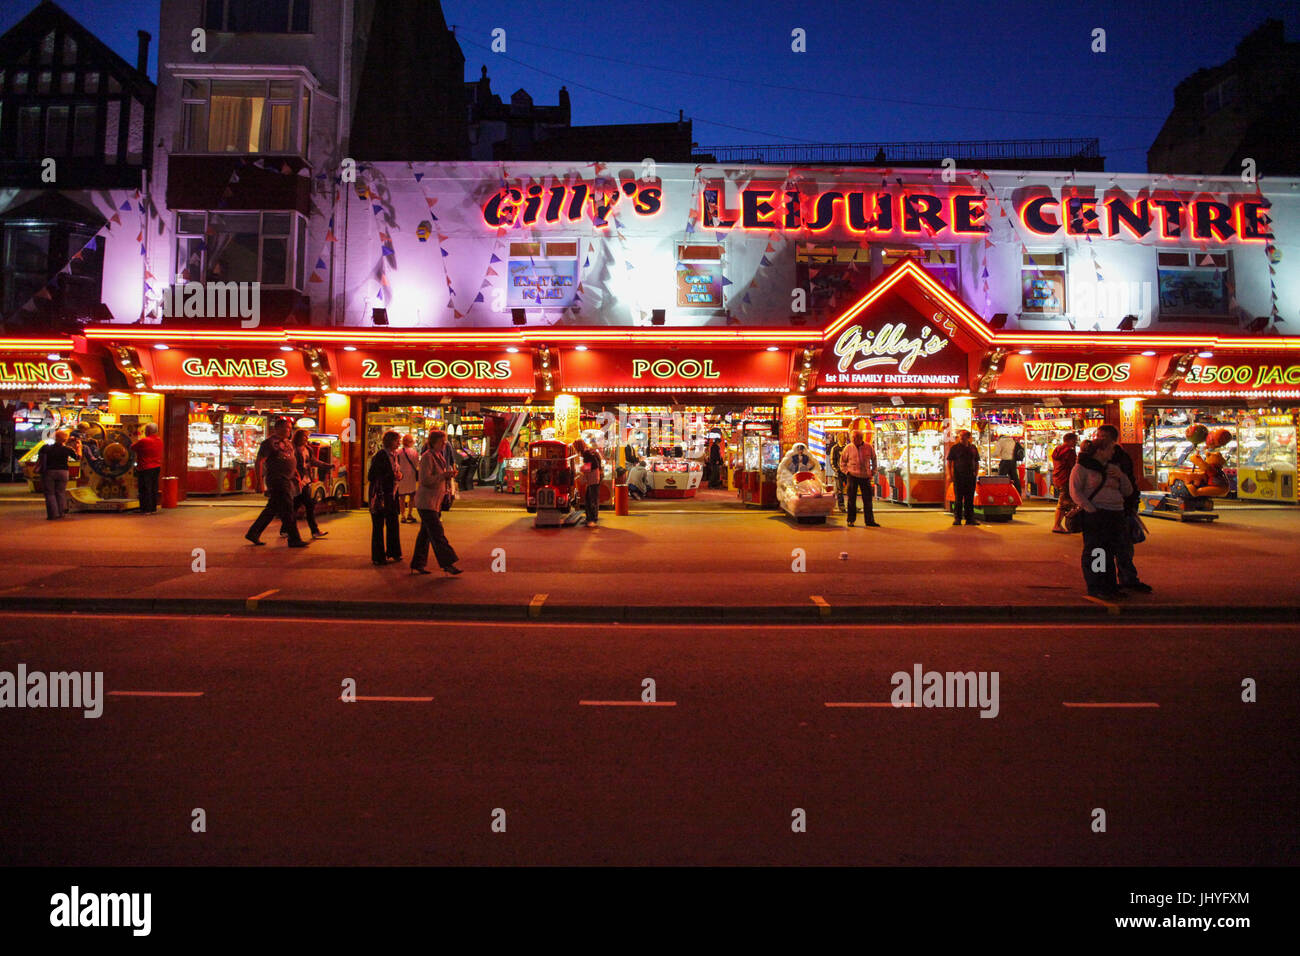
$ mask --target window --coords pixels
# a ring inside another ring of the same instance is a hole
[[[98,237],[95,249],[84,248],[97,231],[95,226],[62,222],[37,221],[5,224],[0,245],[0,308],[9,315],[22,307],[66,265],[70,271],[58,275],[58,280],[52,289],[53,299],[49,307],[87,318],[100,300],[103,258],[106,238]],[[81,259],[71,259],[80,250]]]
[[[93,104],[23,105],[18,109],[18,126],[15,144],[14,157],[19,160],[35,160],[47,157],[82,156],[95,155],[96,108]],[[72,130],[71,140],[69,136],[70,125]]]
[[[46,108],[45,156],[62,156],[66,154],[69,122],[69,110],[67,106],[51,106]]]
[[[94,70],[83,75],[83,88],[85,93],[97,93],[99,88],[100,78],[100,74]]]
[[[1228,315],[1229,254],[1179,250],[1158,252],[1158,280],[1161,316],[1224,316]]]
[[[925,248],[906,246],[881,247],[882,265],[887,269],[902,259],[910,259],[914,261],[954,293],[958,291],[958,270],[957,251],[955,247]]]
[[[78,157],[89,157],[95,155],[96,136],[97,108],[93,105],[77,105],[74,110],[73,117],[73,134],[72,155]]]
[[[1022,296],[1021,309],[1022,314],[1033,316],[1040,315],[1060,315],[1066,312],[1066,273],[1064,252],[1026,252],[1023,256],[1021,275]]]
[[[310,92],[296,80],[220,80],[193,79],[182,81],[183,142],[185,151],[220,153],[298,152],[304,147]]]
[[[1237,97],[1237,80],[1236,76],[1231,76],[1205,92],[1203,98],[1204,111],[1207,115],[1214,113],[1236,101]]]
[[[206,29],[227,32],[293,33],[310,32],[310,0],[204,0],[204,25]]]
[[[808,291],[808,310],[815,315],[823,315],[843,310],[865,294],[871,279],[871,252],[869,248],[825,243],[800,243],[796,248],[796,286]]]
[[[564,308],[572,305],[576,289],[578,261],[578,242],[573,239],[549,239],[543,241],[511,242],[508,266],[507,307],[520,307]]]
[[[300,214],[287,212],[195,212],[177,214],[177,282],[259,282],[265,286],[302,288],[305,276],[306,222]]]
[[[676,285],[677,289],[677,307],[687,308],[719,309],[723,307],[722,279],[723,275],[723,246],[719,244],[698,244],[678,243],[677,248]]]
[[[41,110],[40,106],[23,106],[19,108],[18,125],[18,133],[15,154],[18,159],[35,159],[40,158],[41,135],[42,129]]]

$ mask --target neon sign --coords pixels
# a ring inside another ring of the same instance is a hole
[[[937,354],[950,344],[949,340],[936,335],[932,337],[930,326],[923,326],[919,337],[909,338],[906,325],[887,323],[878,330],[863,331],[860,325],[849,326],[839,337],[833,347],[833,352],[838,358],[838,371],[842,373],[852,370],[857,371],[873,367],[895,365],[900,373],[908,373],[918,358]]]
[[[0,382],[8,384],[13,383],[23,384],[52,383],[66,384],[75,381],[72,369],[68,362],[32,361],[14,361],[10,362],[0,362]]]
[[[613,180],[598,179],[592,184],[580,182],[547,186],[535,183],[526,187],[506,186],[492,195],[483,207],[482,216],[484,224],[493,228],[508,228],[578,222],[587,219],[600,228],[605,228],[616,214],[629,208],[633,214],[642,217],[653,216],[661,210],[663,189],[658,185],[645,184],[632,180],[619,183]]]

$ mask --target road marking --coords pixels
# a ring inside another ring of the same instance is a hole
[[[259,600],[279,592],[279,588],[273,588],[247,598],[245,604],[247,611],[257,611]]]
[[[1159,704],[1155,702],[1063,702],[1063,706],[1069,708],[1120,708],[1124,709],[1135,708],[1158,708]]]
[[[190,698],[200,697],[204,695],[204,692],[171,692],[149,691],[109,691],[108,696],[137,697]]]
[[[431,702],[434,698],[430,696],[426,697],[418,696],[377,696],[359,695],[355,697],[355,701],[375,701],[398,702]]]
[[[818,607],[820,616],[824,618],[829,616],[831,612],[831,607],[822,595],[811,595],[811,600]]]
[[[540,617],[542,606],[548,597],[548,593],[538,593],[533,596],[529,603],[528,608],[529,618],[535,618]]]
[[[1119,605],[1105,601],[1092,595],[1084,595],[1085,599],[1100,605],[1106,608],[1108,613],[1113,616],[1117,616],[1121,613]]]
[[[913,707],[917,706],[915,703],[907,702],[896,704],[889,702],[825,702],[824,706],[831,708],[896,708]]]
[[[637,700],[633,701],[620,700],[608,701],[580,700],[579,706],[615,706],[648,707],[675,707],[677,702],[673,701],[658,701],[650,702]]]

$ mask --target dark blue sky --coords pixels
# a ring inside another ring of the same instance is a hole
[[[457,27],[470,78],[486,63],[496,91],[505,97],[521,86],[540,104],[554,104],[561,84],[569,85],[575,123],[650,122],[676,118],[678,108],[695,121],[695,138],[702,146],[791,142],[904,141],[1099,136],[1109,170],[1144,171],[1147,149],[1172,105],[1174,85],[1195,69],[1228,60],[1240,38],[1268,17],[1283,18],[1288,38],[1296,39],[1299,18],[1294,0],[1133,0],[1099,3],[1016,0],[910,3],[852,2],[848,0],[715,0],[570,2],[539,6],[536,0],[443,0],[447,21]],[[65,0],[61,5],[134,63],[137,28],[158,33],[158,0]],[[0,16],[0,30],[7,29],[36,4],[12,0]],[[490,53],[491,31],[499,26],[508,32],[505,55]],[[798,26],[807,32],[807,53],[791,53],[791,31]],[[1107,53],[1090,52],[1092,29],[1106,29]]]

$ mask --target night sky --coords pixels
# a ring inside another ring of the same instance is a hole
[[[1241,37],[1270,17],[1283,19],[1288,39],[1295,40],[1299,18],[1294,0],[1148,0],[1088,4],[1029,0],[905,3],[763,0],[730,3],[701,0],[665,5],[639,0],[538,4],[536,0],[443,0],[447,23],[456,25],[470,79],[486,64],[496,92],[504,97],[523,86],[538,104],[555,104],[562,83],[570,88],[574,123],[662,122],[685,110],[700,146],[812,142],[872,142],[1098,136],[1110,170],[1142,172],[1146,151],[1171,107],[1176,83],[1199,67],[1217,65],[1230,57]],[[137,28],[156,35],[149,68],[156,79],[157,0],[64,0],[62,6],[134,64]],[[36,5],[28,0],[12,0],[0,15],[0,30],[6,30]],[[491,31],[500,26],[508,32],[505,54],[490,53]],[[791,53],[791,31],[798,26],[807,32],[807,53]],[[1107,53],[1091,53],[1092,30],[1105,28]]]

